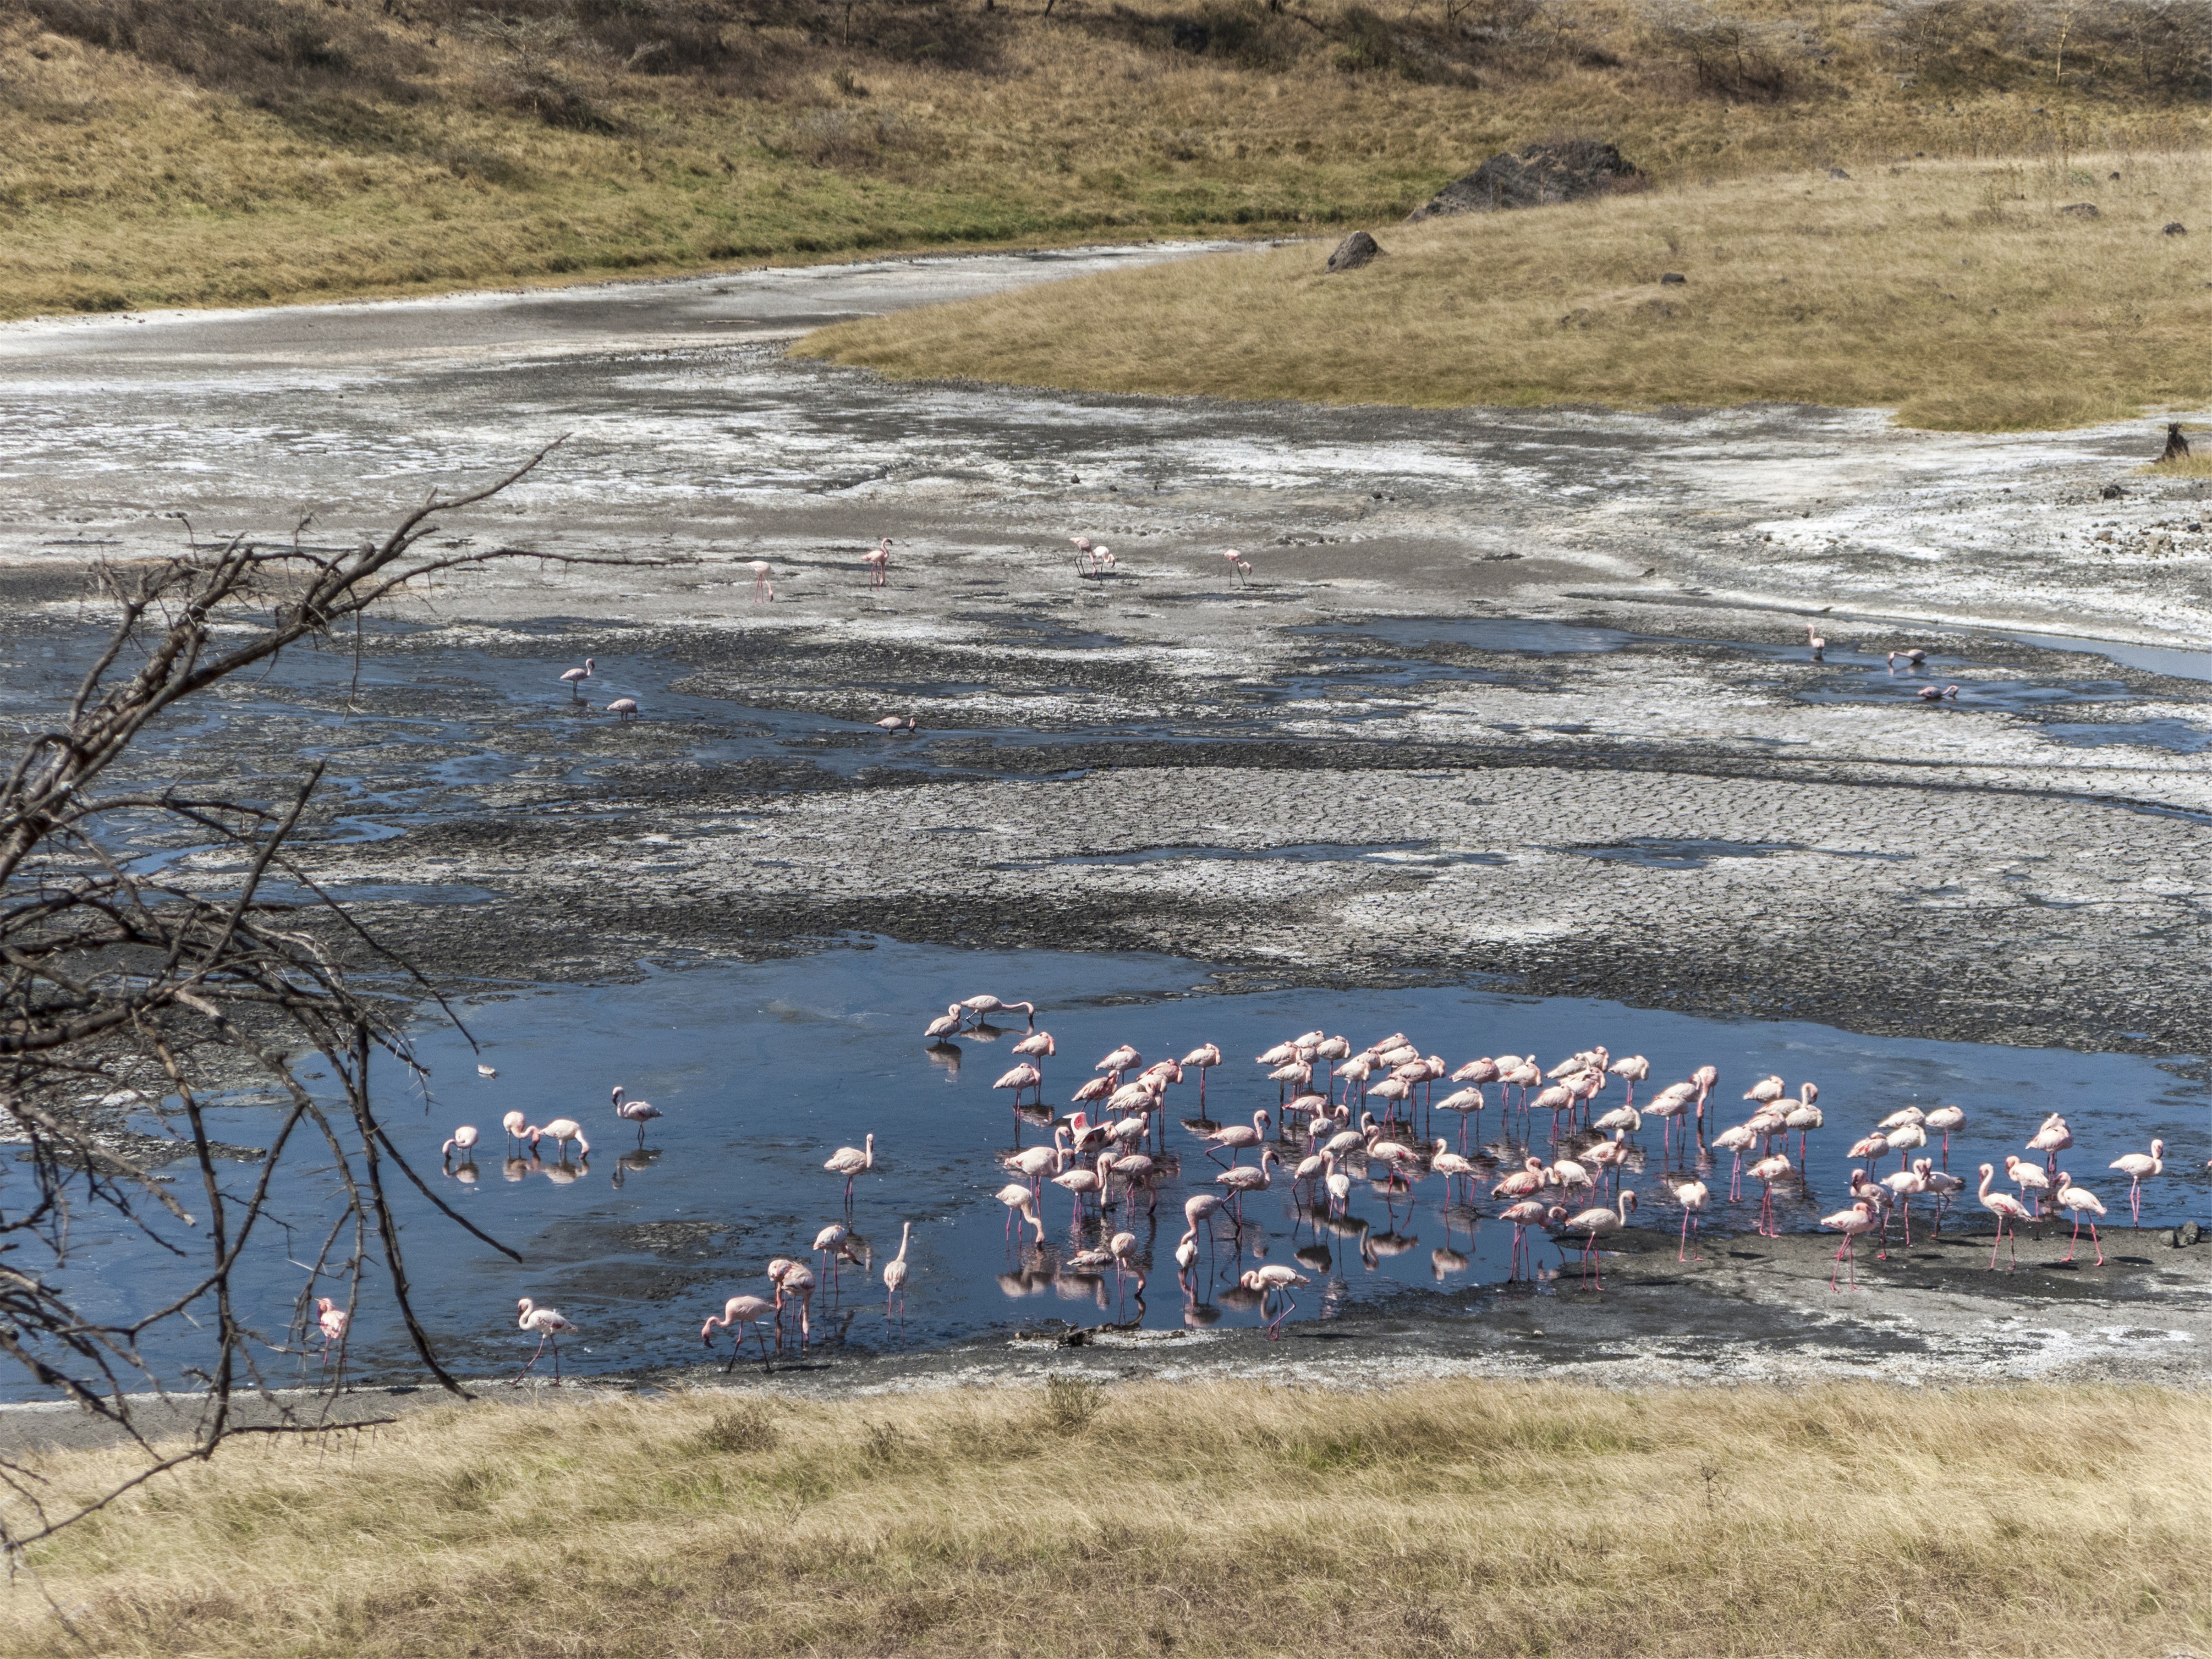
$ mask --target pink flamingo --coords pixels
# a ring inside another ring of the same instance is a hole
[[[1597,1260],[1596,1243],[1601,1235],[1626,1228],[1628,1212],[1636,1206],[1637,1198],[1633,1189],[1620,1192],[1616,1208],[1595,1207],[1586,1209],[1569,1218],[1565,1224],[1565,1231],[1586,1234],[1583,1255],[1585,1279],[1595,1267],[1595,1289],[1602,1290],[1601,1263]]]
[[[1222,1054],[1217,1045],[1206,1042],[1185,1055],[1180,1063],[1184,1068],[1196,1068],[1199,1073],[1200,1113],[1203,1117],[1206,1072],[1222,1063]]]
[[[711,1348],[713,1332],[717,1328],[727,1329],[735,1325],[750,1326],[760,1340],[764,1370],[769,1365],[769,1354],[763,1324],[774,1319],[778,1309],[774,1302],[749,1293],[728,1297],[721,1315],[709,1316],[702,1326],[702,1345]],[[742,1351],[742,1334],[733,1339],[733,1354],[727,1370],[732,1370]]]
[[[1527,1199],[1509,1206],[1500,1212],[1500,1218],[1509,1222],[1515,1227],[1508,1279],[1518,1278],[1522,1266],[1525,1264],[1527,1248],[1525,1236],[1530,1227],[1540,1224],[1557,1225],[1565,1218],[1566,1212],[1560,1206],[1547,1206],[1538,1200]]]
[[[1079,1223],[1085,1194],[1098,1194],[1102,1215],[1109,1187],[1114,1153],[1100,1152],[1094,1167],[1079,1167],[1069,1170],[1052,1177],[1052,1182],[1070,1192],[1074,1200],[1074,1218]]]
[[[1929,1192],[1929,1159],[1913,1160],[1911,1167],[1883,1177],[1881,1184],[1893,1195],[1904,1222],[1905,1246],[1911,1247],[1910,1203],[1911,1198]]]
[[[1690,1080],[1696,1087],[1696,1114],[1701,1138],[1703,1122],[1707,1100],[1711,1090],[1717,1085],[1718,1076],[1717,1068],[1709,1064],[1699,1067],[1692,1073]]]
[[[1246,1148],[1261,1146],[1267,1138],[1267,1127],[1270,1115],[1263,1109],[1255,1111],[1251,1126],[1238,1124],[1226,1126],[1200,1138],[1211,1144],[1215,1150],[1207,1155],[1218,1161],[1215,1153],[1224,1148],[1231,1152],[1231,1163],[1235,1164],[1237,1153]]]
[[[635,1123],[638,1127],[640,1146],[643,1145],[646,1123],[665,1115],[660,1109],[647,1101],[626,1099],[622,1085],[615,1085],[611,1091],[612,1109],[617,1116],[626,1121]]]
[[[1923,1127],[1940,1133],[1943,1135],[1942,1158],[1944,1165],[1948,1167],[1948,1142],[1952,1131],[1964,1127],[1967,1116],[1958,1105],[1942,1105],[1927,1113],[1923,1121]]]
[[[2070,1211],[2075,1216],[2075,1228],[2068,1255],[2062,1260],[2071,1262],[2078,1247],[2078,1236],[2085,1211],[2100,1218],[2106,1213],[2106,1206],[2091,1191],[2072,1184],[2070,1175],[2061,1170],[2057,1176],[2057,1191],[2054,1200],[2055,1206]],[[2097,1256],[2094,1265],[2101,1267],[2104,1261],[2095,1222],[2093,1218],[2089,1223]]]
[[[502,1125],[508,1139],[508,1152],[512,1154],[515,1145],[527,1138],[528,1130],[526,1116],[520,1109],[508,1111],[502,1118]]]
[[[1434,1142],[1429,1167],[1430,1173],[1442,1176],[1445,1179],[1446,1201],[1449,1202],[1450,1183],[1455,1179],[1464,1180],[1468,1184],[1471,1200],[1474,1182],[1480,1172],[1476,1165],[1459,1154],[1449,1150],[1449,1141],[1438,1137]]]
[[[532,1126],[526,1128],[523,1137],[530,1142],[532,1156],[536,1157],[538,1140],[549,1135],[556,1141],[556,1161],[566,1161],[568,1142],[574,1140],[576,1144],[580,1158],[588,1160],[590,1148],[588,1141],[577,1121],[557,1117],[542,1127]]]
[[[2128,1153],[2109,1164],[2108,1168],[2128,1175],[2130,1179],[2130,1202],[2132,1224],[2140,1225],[2140,1183],[2143,1178],[2161,1175],[2163,1171],[2163,1139],[2153,1139],[2148,1154]]]
[[[1009,1070],[993,1084],[993,1090],[1009,1089],[1013,1091],[1013,1101],[1018,1106],[1022,1091],[1032,1088],[1037,1089],[1041,1098],[1042,1073],[1033,1065],[1024,1061]]]
[[[921,729],[916,718],[910,714],[904,715],[887,715],[872,722],[887,733],[894,733],[903,731],[911,733],[918,733]]]
[[[1241,585],[1249,580],[1252,568],[1249,561],[1244,558],[1237,550],[1225,550],[1222,555],[1237,577]]]
[[[1929,1193],[1936,1200],[1933,1230],[1940,1233],[1941,1221],[1945,1206],[1966,1185],[1962,1178],[1948,1171],[1929,1169],[1929,1159],[1916,1160],[1916,1169],[1922,1174]]]
[[[2057,1152],[2071,1147],[2074,1139],[2062,1115],[2053,1113],[2046,1118],[2038,1130],[2026,1143],[2027,1151],[2042,1151],[2046,1153],[2045,1172],[2055,1172]]]
[[[1094,1073],[1117,1074],[1142,1065],[1142,1055],[1130,1045],[1123,1044],[1110,1052],[1094,1066]]]
[[[1759,1233],[1769,1237],[1778,1236],[1772,1212],[1772,1188],[1774,1183],[1787,1176],[1794,1167],[1785,1153],[1777,1153],[1760,1159],[1748,1167],[1747,1173],[1762,1182],[1763,1193]]]
[[[1743,1170],[1743,1154],[1752,1149],[1759,1137],[1746,1126],[1735,1126],[1714,1136],[1712,1144],[1716,1149],[1728,1151],[1732,1154],[1732,1164],[1729,1195],[1731,1203],[1741,1200],[1741,1180]]]
[[[1686,1255],[1687,1237],[1693,1225],[1701,1231],[1701,1218],[1710,1201],[1709,1189],[1702,1180],[1692,1178],[1674,1186],[1674,1197],[1683,1211],[1682,1233],[1678,1246],[1678,1262],[1688,1259]]]
[[[1291,1294],[1291,1286],[1310,1285],[1310,1279],[1285,1266],[1273,1263],[1241,1273],[1239,1282],[1247,1290],[1261,1293],[1263,1316],[1268,1297],[1280,1295],[1284,1307],[1267,1326],[1270,1340],[1279,1340],[1279,1326],[1297,1306]]]
[[[2013,1226],[2012,1266],[2016,1267],[2017,1254],[2016,1228],[2019,1220],[2033,1218],[2024,1204],[2009,1194],[1992,1194],[1990,1189],[1994,1177],[1994,1166],[1984,1162],[1980,1167],[1979,1203],[1996,1217],[1996,1235],[1988,1270],[1994,1270],[1997,1249],[2005,1241],[2008,1222]]]
[[[1007,1208],[1006,1231],[1009,1237],[1017,1215],[1036,1229],[1036,1242],[1042,1243],[1043,1237],[1043,1224],[1036,1209],[1034,1198],[1029,1187],[1018,1183],[1011,1183],[999,1189],[994,1197]]]
[[[1240,1224],[1242,1220],[1241,1202],[1245,1193],[1267,1190],[1272,1185],[1267,1165],[1272,1162],[1279,1164],[1273,1147],[1262,1147],[1257,1166],[1239,1166],[1230,1169],[1215,1177],[1216,1183],[1229,1188],[1234,1195],[1235,1214]]]
[[[558,1336],[577,1328],[555,1309],[537,1306],[531,1297],[519,1298],[518,1329],[538,1334],[539,1344],[532,1358],[514,1380],[516,1386],[534,1366],[550,1342],[553,1350],[554,1368],[553,1386],[560,1386]]]
[[[890,1318],[892,1301],[896,1298],[902,1324],[905,1310],[903,1286],[908,1273],[907,1255],[912,1228],[911,1221],[903,1224],[901,1248],[896,1256],[887,1262],[883,1273],[883,1280],[887,1291],[886,1317]]]
[[[1433,1103],[1431,1110],[1443,1110],[1457,1113],[1460,1118],[1459,1145],[1462,1152],[1466,1147],[1468,1114],[1479,1114],[1485,1109],[1486,1102],[1480,1087],[1468,1085],[1447,1095],[1443,1100]]]
[[[801,1325],[801,1354],[811,1334],[810,1321],[811,1300],[817,1281],[811,1270],[802,1263],[779,1258],[769,1265],[769,1276],[776,1287],[774,1304],[780,1330],[781,1313],[787,1297],[798,1302]]]
[[[848,1202],[852,1197],[854,1181],[858,1173],[873,1169],[873,1135],[866,1134],[864,1148],[841,1146],[823,1163],[823,1169],[846,1176],[845,1196]]]
[[[572,668],[562,672],[559,678],[562,682],[568,684],[572,691],[572,701],[580,699],[580,684],[592,677],[595,668],[595,659],[587,657],[582,668]]]
[[[2049,1190],[2051,1182],[2044,1170],[2021,1158],[2015,1154],[2007,1154],[2004,1161],[2007,1176],[2021,1191],[2022,1197],[2028,1205],[2031,1218],[2040,1220],[2039,1194]]]
[[[471,1160],[473,1151],[478,1141],[479,1133],[475,1126],[465,1124],[458,1127],[441,1148],[441,1161],[447,1161],[455,1147],[461,1151],[464,1164]]]
[[[1038,1062],[1056,1054],[1056,1044],[1049,1031],[1034,1031],[1012,1045],[1011,1052]]]
[[[823,1258],[823,1272],[832,1279],[833,1291],[838,1281],[840,1263],[845,1259],[851,1235],[848,1227],[842,1223],[832,1223],[819,1231],[811,1248]]]
[[[338,1307],[331,1297],[319,1297],[316,1304],[318,1326],[323,1339],[322,1361],[327,1366],[334,1345],[339,1352],[341,1369],[343,1365],[343,1346],[349,1324],[349,1312]]]
[[[773,602],[775,596],[772,578],[774,573],[771,566],[765,561],[756,560],[748,562],[745,567],[754,577],[753,601],[757,602]]]
[[[962,1005],[981,1025],[985,1016],[994,1013],[1008,1014],[1018,1012],[1024,1015],[1029,1025],[1033,1029],[1036,1007],[1031,1001],[1005,1001],[990,994],[980,994],[963,1000]]]
[[[614,700],[606,706],[606,712],[615,714],[620,721],[627,722],[637,719],[639,715],[639,706],[635,699],[624,697]]]
[[[933,1040],[948,1037],[958,1032],[964,1023],[964,1011],[960,1004],[955,1003],[948,1006],[945,1014],[932,1020],[925,1029],[924,1036]]]
[[[1636,1084],[1649,1079],[1650,1065],[1647,1058],[1641,1055],[1630,1055],[1613,1061],[1607,1069],[1611,1074],[1623,1078],[1626,1085],[1626,1103],[1632,1108],[1634,1103],[1634,1088]]]
[[[1825,1229],[1838,1231],[1844,1235],[1843,1243],[1835,1252],[1835,1261],[1844,1265],[1850,1274],[1850,1288],[1856,1289],[1855,1267],[1855,1247],[1856,1237],[1875,1227],[1874,1205],[1862,1200],[1848,1209],[1822,1218],[1819,1224]],[[1836,1272],[1832,1267],[1831,1293],[1837,1291]]]
[[[1824,661],[1824,652],[1827,641],[1819,635],[1814,625],[1808,623],[1807,628],[1811,660],[1817,663]]]
[[[1524,1198],[1539,1192],[1549,1183],[1548,1173],[1542,1160],[1534,1155],[1526,1158],[1522,1170],[1504,1176],[1492,1189],[1492,1198]]]
[[[1931,704],[1946,698],[1956,701],[1960,688],[1954,684],[1940,688],[1930,686],[1922,688],[1916,695],[1919,700]]]
[[[884,537],[875,549],[864,555],[864,562],[869,567],[871,588],[883,588],[888,586],[887,574],[893,542],[890,537]]]

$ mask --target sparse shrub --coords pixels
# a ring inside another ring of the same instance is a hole
[[[1089,1426],[1103,1404],[1104,1389],[1102,1383],[1066,1372],[1054,1372],[1047,1381],[1042,1413],[1047,1427],[1060,1434],[1073,1434]]]
[[[725,1455],[750,1455],[770,1450],[779,1443],[779,1431],[768,1408],[758,1401],[746,1401],[717,1410],[707,1425],[696,1436],[696,1443],[706,1452]]]
[[[1798,62],[1809,53],[1811,43],[1800,27],[1754,20],[1718,12],[1701,0],[1657,0],[1645,10],[1645,26],[1653,44],[1689,69],[1700,92],[1731,98],[1771,100],[1788,96],[1796,88]]]
[[[904,1438],[894,1425],[887,1422],[871,1422],[865,1425],[862,1454],[864,1460],[873,1465],[887,1468],[900,1463],[904,1448]]]

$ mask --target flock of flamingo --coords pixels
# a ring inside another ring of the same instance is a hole
[[[1356,1176],[1393,1199],[1433,1178],[1473,1211],[1482,1185],[1514,1231],[1509,1279],[1534,1270],[1528,1235],[1540,1228],[1562,1251],[1578,1244],[1583,1283],[1603,1291],[1600,1241],[1628,1227],[1638,1199],[1621,1175],[1643,1161],[1633,1138],[1658,1120],[1665,1188],[1679,1212],[1677,1261],[1689,1261],[1714,1192],[1687,1162],[1692,1152],[1731,1154],[1727,1196],[1739,1200],[1746,1176],[1761,1185],[1758,1232],[1778,1236],[1773,1194],[1802,1169],[1809,1136],[1825,1127],[1817,1086],[1765,1076],[1743,1092],[1744,1121],[1708,1133],[1708,1109],[1719,1075],[1710,1064],[1637,1100],[1650,1063],[1594,1046],[1544,1068],[1534,1056],[1482,1056],[1453,1068],[1397,1031],[1355,1052],[1346,1038],[1311,1030],[1253,1057],[1278,1099],[1234,1121],[1206,1117],[1207,1078],[1224,1060],[1215,1043],[1151,1062],[1127,1043],[1102,1056],[1060,1115],[1042,1105],[1045,1066],[1057,1052],[1032,1003],[977,995],[952,1005],[925,1029],[928,1038],[1003,1034],[985,1019],[1019,1015],[1028,1029],[1011,1047],[1019,1061],[994,1081],[1017,1112],[1016,1148],[998,1155],[1008,1243],[1018,1224],[1042,1248],[1048,1185],[1067,1195],[1079,1248],[1063,1264],[1077,1273],[1114,1276],[1119,1299],[1133,1292],[1141,1315],[1151,1262],[1137,1212],[1156,1212],[1160,1186],[1184,1171],[1166,1142],[1170,1091],[1194,1082],[1196,1114],[1180,1121],[1218,1170],[1182,1206],[1185,1225],[1173,1249],[1179,1285],[1194,1305],[1201,1254],[1212,1267],[1224,1220],[1237,1256],[1231,1297],[1257,1310],[1275,1340],[1311,1278],[1279,1261],[1245,1266],[1243,1201],[1284,1184],[1316,1228],[1346,1216]],[[1968,1121],[1960,1106],[1894,1110],[1850,1146],[1850,1204],[1818,1222],[1839,1235],[1829,1288],[1855,1290],[1856,1242],[1898,1225],[1910,1245],[1914,1200],[1929,1199],[1935,1230],[1969,1182],[1948,1169],[1951,1139]],[[831,1152],[821,1167],[842,1184],[844,1217],[819,1229],[808,1252],[770,1260],[763,1291],[733,1294],[700,1327],[702,1343],[731,1331],[733,1367],[750,1332],[766,1365],[792,1333],[805,1351],[817,1285],[853,1263],[873,1266],[868,1243],[851,1225],[855,1179],[877,1166],[877,1135]],[[2063,1117],[2052,1114],[2003,1164],[1980,1163],[1975,1199],[1996,1223],[1989,1270],[2008,1243],[2017,1266],[2017,1226],[2063,1211],[2075,1223],[2063,1261],[2073,1261],[2086,1224],[2100,1267],[2103,1201],[2058,1164],[2074,1138]],[[552,1139],[562,1168],[587,1168],[592,1146],[582,1124],[564,1116],[538,1126],[514,1110],[502,1120],[510,1150]],[[577,1328],[557,1310],[521,1298],[517,1327],[539,1340],[518,1382],[550,1352],[557,1383],[561,1340]],[[1506,1124],[1519,1113],[1524,1148],[1549,1117],[1547,1157],[1480,1146],[1480,1115],[1493,1103]],[[2130,1216],[2139,1222],[2142,1182],[2166,1173],[2163,1141],[2109,1164],[2129,1180]],[[913,1223],[881,1271],[886,1319],[902,1319]],[[643,1135],[661,1109],[614,1087],[610,1110]],[[347,1313],[325,1301],[317,1310],[326,1355],[344,1340]],[[470,1158],[480,1132],[465,1123],[444,1143],[444,1157]],[[1457,1137],[1415,1131],[1442,1112],[1458,1118]],[[1050,1141],[1021,1147],[1023,1121],[1049,1125]],[[1620,1104],[1599,1109],[1613,1083],[1624,1085]]]

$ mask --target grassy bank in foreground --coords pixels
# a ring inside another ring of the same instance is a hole
[[[830,4],[819,0],[0,0],[0,315],[282,301],[672,270],[905,247],[1276,230],[1395,218],[1496,150],[1568,131],[1608,138],[1662,182],[1837,163],[1856,172],[1917,152],[1955,157],[2033,149],[2054,159],[2096,146],[2148,151],[2203,143],[2212,131],[2195,34],[2160,47],[2130,34],[2139,10],[2106,0],[2008,21],[2002,6],[1911,16],[1876,0],[1753,0],[1748,24],[1687,10],[1672,24],[1639,0],[1376,8],[1356,0],[1085,0]]]
[[[1852,175],[1779,174],[1536,210],[1376,228],[1385,255],[1361,271],[1326,275],[1327,242],[1116,273],[836,326],[802,340],[797,351],[904,378],[964,378],[1097,391],[1435,405],[1577,404],[1721,405],[1760,400],[1895,407],[1906,425],[1959,429],[2048,428],[2121,418],[2148,406],[2201,407],[2212,399],[2212,286],[2206,283],[2206,223],[2166,236],[2166,223],[2194,217],[2212,192],[2212,161],[2201,155],[2081,157],[2063,171],[2027,162],[1912,163]]]
[[[237,1654],[1103,1653],[2062,1655],[2160,1654],[2212,1639],[2203,1547],[2212,1512],[2201,1468],[2212,1400],[2155,1389],[1611,1390],[1470,1381],[1361,1394],[1233,1384],[968,1391],[819,1403],[706,1395],[516,1413],[488,1407],[422,1414],[343,1446],[258,1442],[163,1480],[34,1553],[40,1580],[92,1650],[106,1655]],[[19,1655],[82,1653],[25,1580],[0,1612],[0,1649]],[[117,1452],[43,1459],[50,1503],[130,1468]]]

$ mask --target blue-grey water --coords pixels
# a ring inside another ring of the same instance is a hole
[[[921,1030],[951,1000],[981,993],[1035,1000],[1060,1052],[1046,1064],[1046,1102],[1060,1114],[1100,1056],[1126,1042],[1151,1060],[1215,1042],[1227,1057],[1206,1085],[1209,1119],[1235,1122],[1278,1098],[1252,1057],[1275,1042],[1318,1027],[1364,1046],[1396,1030],[1455,1066],[1478,1054],[1533,1052],[1546,1066],[1594,1042],[1652,1061],[1640,1098],[1706,1062],[1720,1067],[1713,1127],[1741,1119],[1743,1090],[1770,1072],[1818,1083],[1828,1127],[1812,1136],[1805,1180],[1777,1189],[1782,1224],[1801,1229],[1844,1202],[1850,1141],[1900,1105],[1958,1103],[1970,1115],[1948,1158],[1955,1170],[2016,1151],[2048,1111],[2067,1114],[2078,1143],[2063,1161],[2125,1220],[2127,1186],[2105,1165],[2158,1135],[2169,1142],[2169,1174],[2145,1188],[2145,1221],[2179,1219],[2203,1194],[2207,1091],[2168,1060],[1863,1036],[1812,1024],[1692,1018],[1580,1000],[1521,998],[1478,988],[1405,991],[1221,990],[1205,964],[1158,957],[961,951],[874,942],[773,963],[652,971],[624,984],[506,991],[462,1005],[495,1081],[458,1033],[424,1017],[419,1044],[433,1073],[427,1104],[388,1067],[379,1107],[413,1163],[477,1225],[522,1252],[517,1265],[442,1219],[403,1182],[392,1183],[417,1308],[452,1364],[477,1375],[519,1365],[531,1346],[513,1327],[518,1297],[556,1305],[583,1328],[564,1357],[577,1370],[614,1371],[701,1359],[700,1322],[730,1294],[765,1291],[770,1257],[802,1255],[823,1225],[848,1218],[872,1254],[815,1297],[816,1342],[875,1351],[918,1347],[1047,1322],[1255,1325],[1261,1315],[1234,1294],[1235,1273],[1266,1259],[1307,1273],[1294,1321],[1416,1290],[1450,1292],[1506,1279],[1510,1237],[1484,1182],[1473,1207],[1433,1177],[1398,1193],[1357,1182],[1346,1221],[1319,1226],[1285,1179],[1246,1200],[1241,1233],[1223,1221],[1193,1294],[1178,1287],[1171,1256],[1186,1198],[1219,1172],[1182,1120],[1197,1116],[1195,1079],[1170,1092],[1158,1210],[1129,1221],[1152,1264],[1141,1310],[1114,1275],[1073,1272],[1067,1258],[1103,1236],[1060,1188],[1044,1185],[1044,1246],[1007,1238],[1000,1155],[1049,1137],[992,1090],[1024,1025],[932,1049]],[[329,1177],[298,1160],[277,1184],[294,1249],[263,1255],[241,1289],[246,1315],[281,1343],[310,1248],[331,1214]],[[154,1306],[178,1290],[186,1265],[115,1228],[84,1226],[76,1237],[77,1268],[97,1310],[112,1316]],[[356,1376],[413,1375],[385,1283],[372,1275],[358,1305],[349,1361]],[[588,1160],[506,1158],[498,1123],[508,1109],[579,1119],[592,1143]],[[1673,1228],[1657,1121],[1646,1121],[1628,1176],[1645,1224]],[[1468,1134],[1486,1166],[1514,1167],[1529,1148],[1492,1087]],[[268,1106],[232,1103],[215,1112],[212,1133],[259,1146],[273,1116]],[[847,1203],[825,1157],[873,1133],[878,1158]],[[887,1318],[879,1272],[912,1222],[905,1319]],[[1726,1202],[1727,1157],[1708,1169],[1717,1193],[1709,1227],[1748,1229],[1759,1189]],[[614,1084],[664,1109],[643,1139],[609,1109]],[[439,1145],[463,1121],[484,1132],[472,1166],[441,1172]],[[313,1374],[312,1364],[272,1353],[274,1375]],[[173,1377],[185,1351],[154,1347],[149,1356]],[[1549,1117],[1533,1119],[1534,1151],[1549,1155]],[[242,1162],[223,1167],[234,1190],[258,1173]],[[1458,1121],[1441,1113],[1432,1132],[1458,1143]]]

